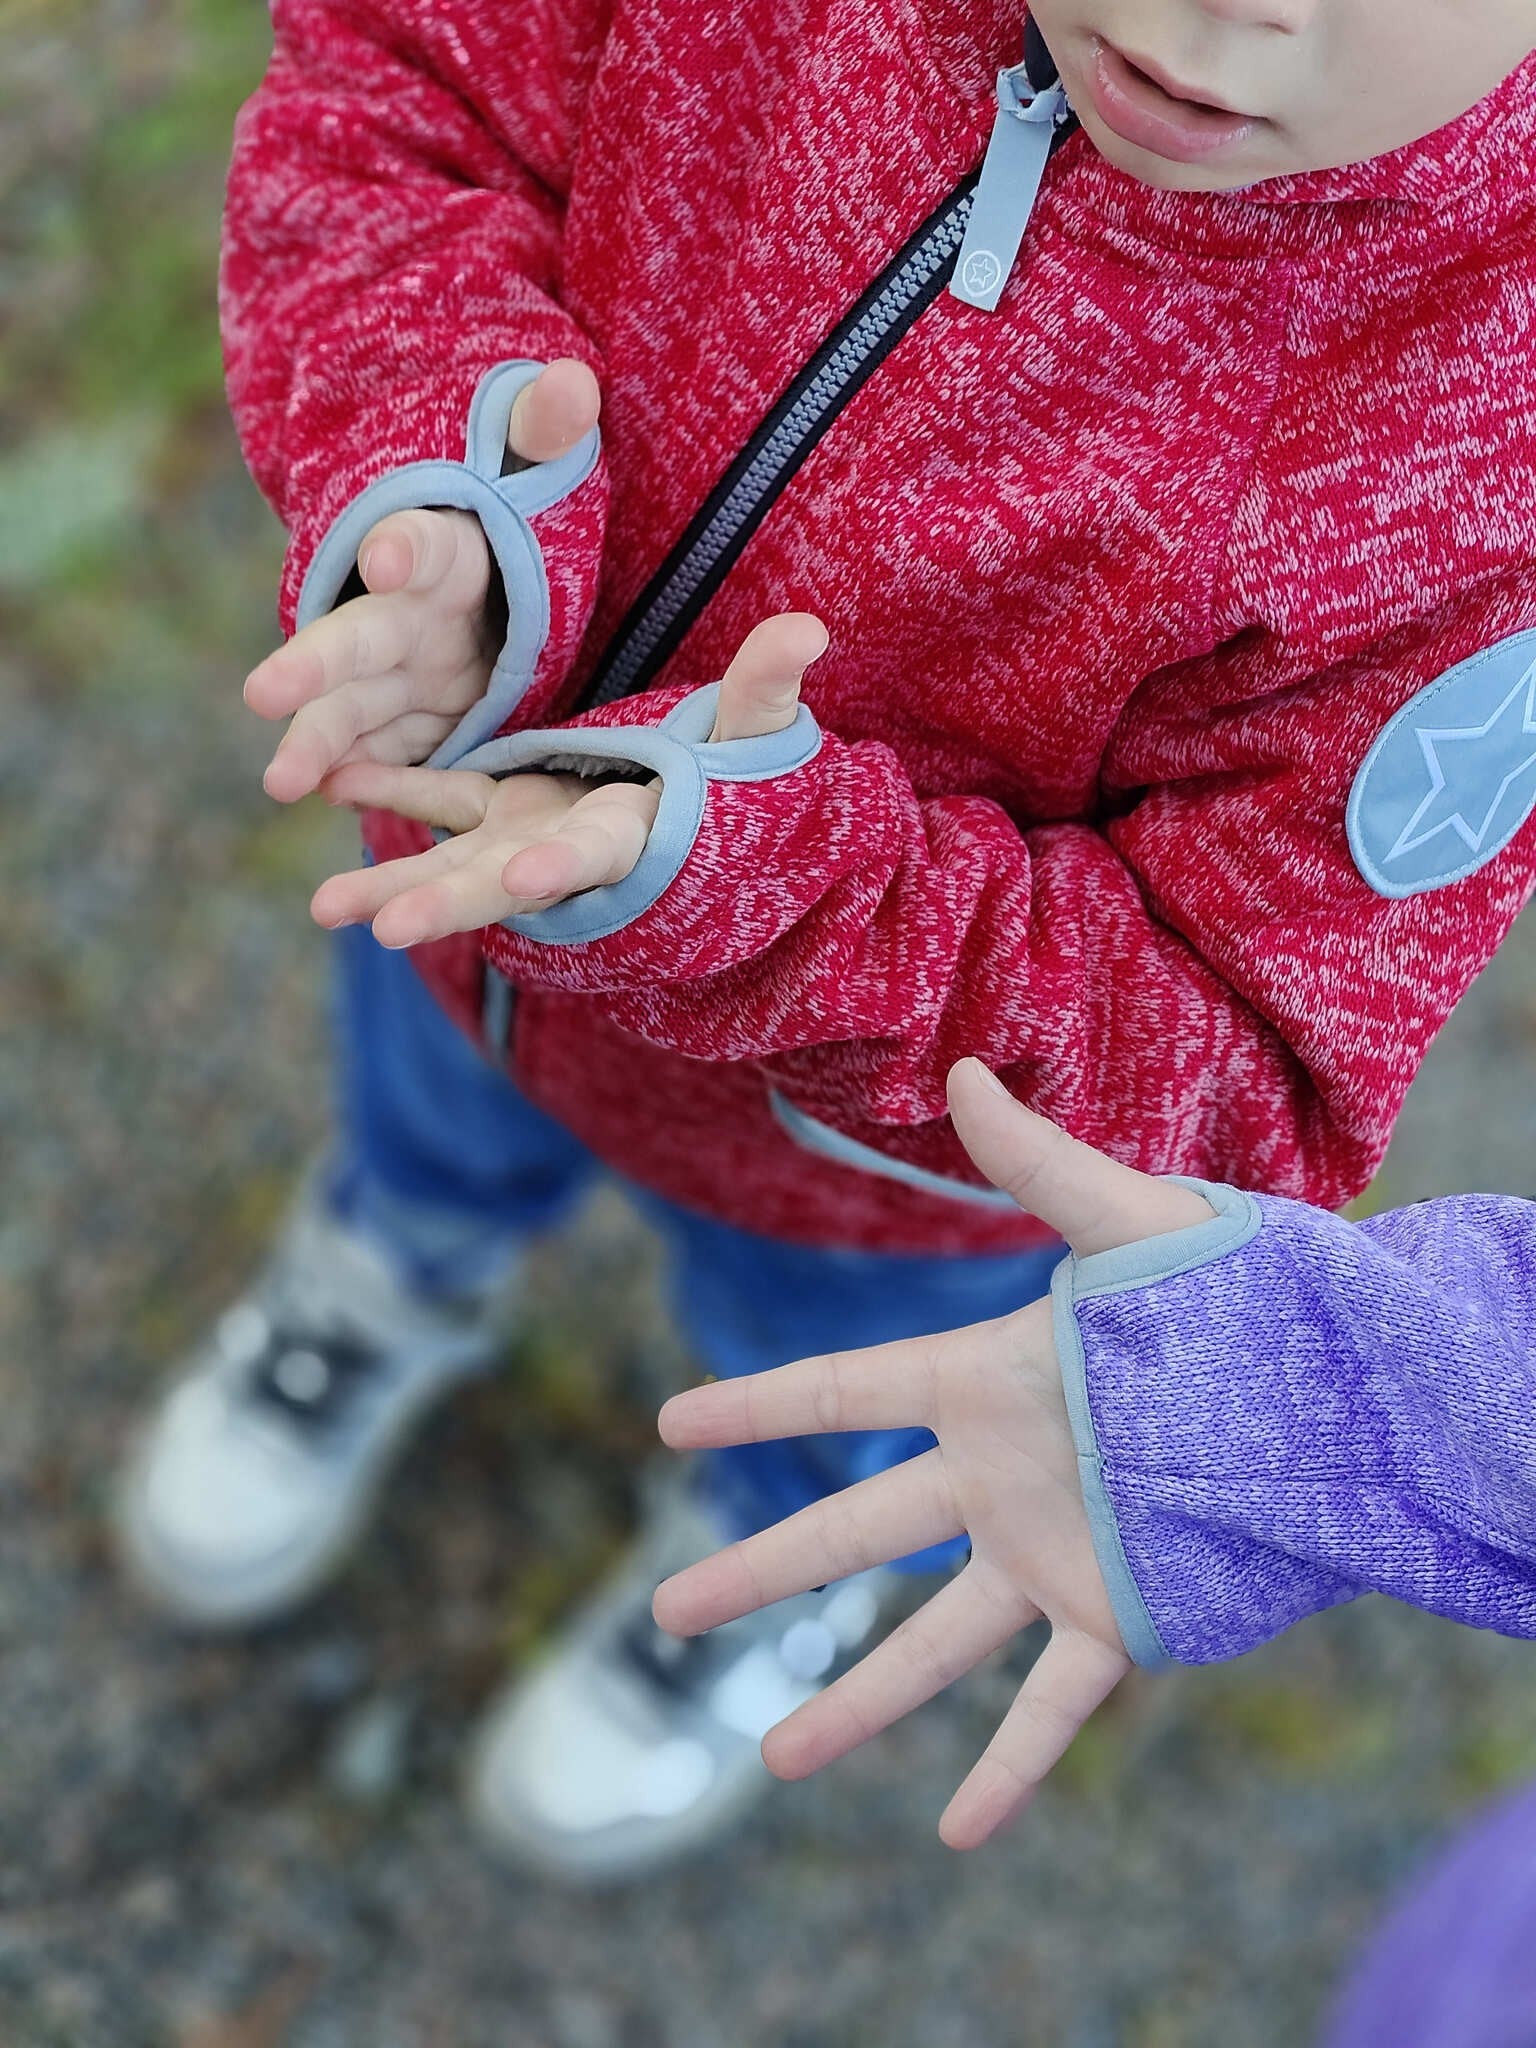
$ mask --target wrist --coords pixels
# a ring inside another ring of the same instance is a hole
[[[455,765],[498,777],[529,769],[578,770],[586,779],[639,780],[660,789],[660,801],[646,845],[629,876],[551,907],[505,919],[506,944],[549,956],[558,977],[579,947],[600,973],[613,966],[624,974],[624,959],[599,950],[606,939],[618,942],[625,957],[636,944],[665,955],[670,973],[704,971],[708,950],[718,944],[718,921],[692,915],[699,888],[729,894],[734,883],[723,879],[716,858],[699,874],[701,841],[707,858],[721,839],[731,847],[733,861],[746,862],[737,834],[710,830],[710,812],[749,783],[764,801],[813,761],[821,745],[820,730],[804,706],[789,726],[770,735],[720,742],[712,740],[718,687],[713,685],[674,696],[649,692],[642,703],[608,707],[580,725],[501,736],[460,759]],[[494,962],[502,968],[500,929],[486,941]],[[662,714],[653,725],[635,722],[640,711]],[[537,984],[538,967],[517,977]]]

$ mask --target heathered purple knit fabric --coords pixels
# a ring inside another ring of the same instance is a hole
[[[1082,1299],[1076,1309],[1104,1486],[1133,1578],[1171,1658],[1192,1664],[1238,1656],[1307,1614],[1372,1589],[1467,1623],[1521,1636],[1536,1636],[1536,1205],[1491,1195],[1428,1202],[1356,1225],[1291,1201],[1261,1199],[1263,1226],[1247,1245],[1179,1277]]]
[[[1536,1788],[1527,1788],[1469,1826],[1429,1869],[1377,1934],[1345,1989],[1324,2039],[1324,2048],[1529,2048],[1536,2039]]]

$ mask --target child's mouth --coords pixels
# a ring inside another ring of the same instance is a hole
[[[1094,38],[1094,60],[1087,80],[1094,108],[1105,125],[1124,140],[1168,160],[1186,163],[1200,162],[1246,138],[1257,124],[1257,118],[1217,105],[1169,84],[1101,38]]]

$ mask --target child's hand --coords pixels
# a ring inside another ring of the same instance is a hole
[[[1042,1300],[1006,1318],[945,1334],[814,1359],[681,1393],[661,1410],[662,1438],[676,1448],[715,1447],[819,1432],[923,1426],[937,1436],[937,1448],[833,1496],[663,1582],[654,1599],[657,1622],[675,1634],[694,1634],[796,1593],[968,1532],[971,1562],[851,1671],[771,1730],[763,1757],[780,1777],[799,1779],[843,1755],[946,1687],[1036,1620],[1048,1620],[1052,1636],[987,1749],[944,1812],[939,1833],[951,1848],[975,1848],[1023,1807],[1089,1716],[1129,1668],[1091,1541],[1053,1340],[1050,1305]],[[976,1165],[1084,1255],[1209,1220],[1211,1208],[1197,1193],[1117,1165],[1014,1102],[977,1060],[953,1068],[948,1091],[955,1127]]]
[[[396,767],[361,762],[340,768],[325,778],[325,795],[334,802],[387,810],[437,826],[457,835],[420,854],[333,877],[316,890],[310,909],[317,922],[330,928],[369,920],[380,943],[396,949],[483,926],[517,913],[541,909],[579,892],[624,879],[642,853],[660,801],[657,782],[591,782],[573,774],[519,773],[496,779],[473,771]],[[802,673],[824,650],[828,637],[820,621],[806,613],[786,613],[764,621],[749,634],[723,677],[712,740],[761,736],[786,728],[796,715]]]
[[[349,762],[409,763],[424,760],[485,691],[495,659],[494,629],[487,612],[491,556],[480,521],[464,511],[413,510],[391,515],[378,523],[360,544],[358,568],[368,592],[305,627],[253,669],[245,684],[245,702],[264,719],[292,719],[263,778],[267,793],[283,803],[314,792],[327,772]],[[600,393],[592,371],[573,358],[550,364],[516,396],[508,426],[508,447],[522,461],[549,461],[572,446],[597,423]]]

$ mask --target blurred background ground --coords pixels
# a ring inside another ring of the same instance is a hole
[[[1137,1682],[1090,1729],[1025,1828],[989,1854],[962,1864],[938,1848],[932,1823],[1012,1688],[998,1669],[815,1784],[783,1790],[741,1840],[682,1874],[604,1899],[572,1899],[488,1868],[463,1835],[454,1794],[463,1736],[501,1673],[622,1538],[628,1466],[651,1445],[650,1397],[675,1364],[650,1301],[646,1246],[613,1203],[541,1266],[538,1316],[503,1381],[459,1403],[414,1455],[367,1556],[316,1611],[260,1640],[201,1646],[137,1613],[115,1583],[103,1532],[108,1478],[159,1370],[246,1274],[322,1124],[324,947],[305,919],[307,890],[347,838],[330,816],[279,815],[258,790],[265,738],[239,708],[238,680],[269,641],[278,534],[244,476],[222,406],[212,297],[217,208],[230,119],[263,61],[267,20],[253,0],[0,0],[0,1157],[0,2040],[9,2048],[1129,2048],[1294,2048],[1389,1889],[1458,1814],[1536,1769],[1530,1651],[1370,1603],[1326,1618],[1235,1669]],[[1375,1200],[1480,1185],[1529,1193],[1536,1109],[1536,934],[1527,922],[1434,1051]]]

